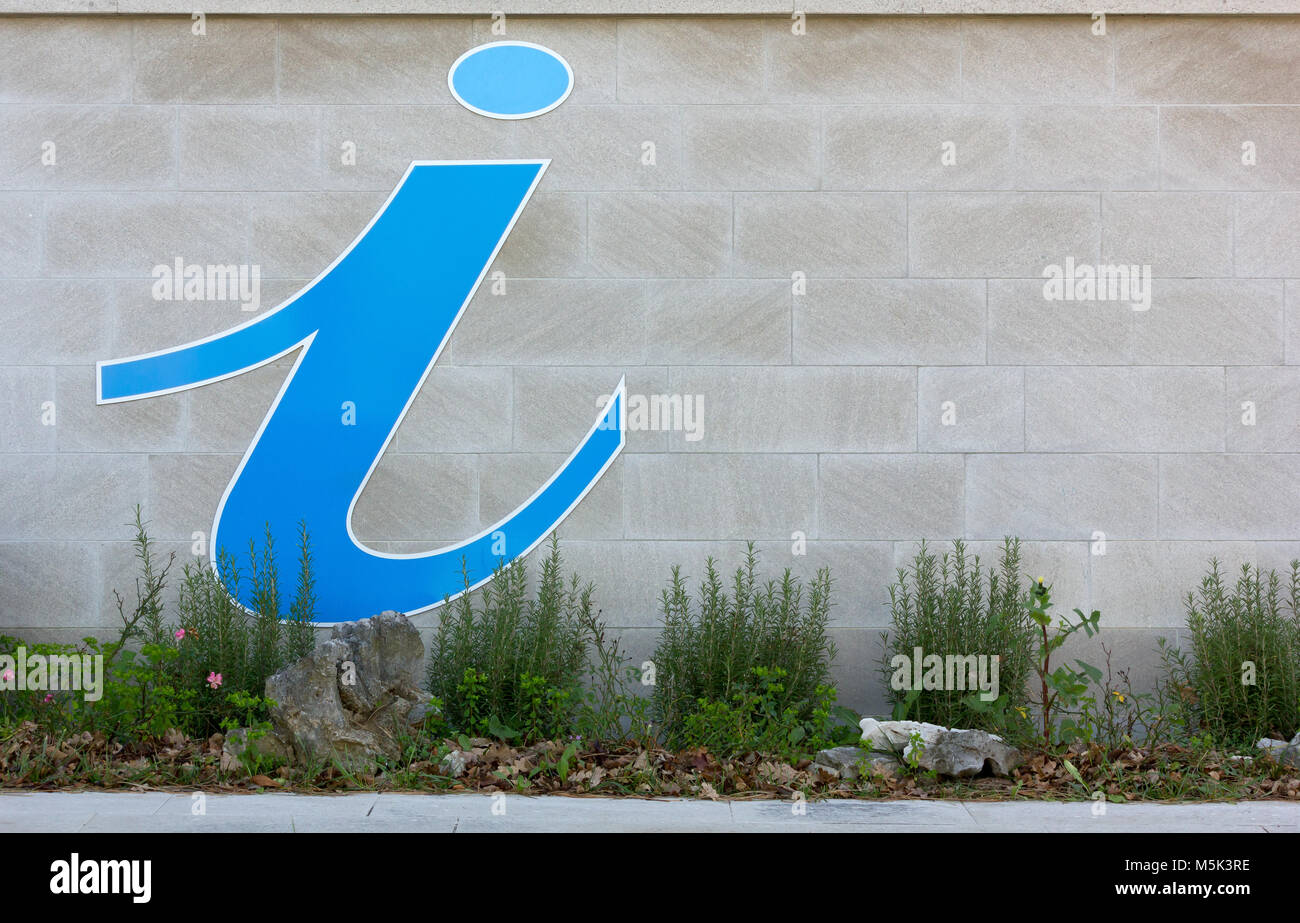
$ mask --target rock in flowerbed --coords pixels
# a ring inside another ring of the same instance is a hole
[[[947,731],[945,727],[929,723],[912,721],[881,721],[868,717],[860,722],[863,743],[873,750],[881,752],[901,752],[905,758],[909,757],[915,738],[923,748],[932,745],[940,733]]]
[[[863,732],[862,740],[866,748],[877,753],[901,754],[903,760],[911,761],[915,749],[918,768],[951,777],[967,778],[988,773],[1006,778],[1024,760],[1019,750],[1006,744],[1000,737],[980,730],[947,728],[929,723],[909,721],[879,721],[873,718],[864,718],[860,724]]]
[[[834,748],[821,750],[816,755],[810,769],[823,771],[835,778],[854,780],[864,768],[870,774],[873,770],[896,769],[900,767],[901,763],[897,756],[890,753],[879,753],[855,746],[842,746]]]
[[[1267,738],[1262,739],[1256,744],[1256,748],[1264,752],[1264,754],[1279,764],[1285,766],[1300,768],[1300,733],[1298,733],[1289,741]]]
[[[249,766],[271,765],[291,762],[294,756],[292,748],[274,730],[258,733],[245,728],[236,728],[224,737],[222,747],[221,768],[225,770],[242,763]]]
[[[921,751],[918,762],[920,768],[950,777],[967,778],[983,774],[987,770],[994,776],[1007,777],[1022,761],[1022,755],[1017,749],[1009,746],[999,737],[980,730],[951,729],[940,733],[932,744]]]
[[[369,767],[379,755],[397,756],[400,733],[418,728],[427,716],[431,697],[418,686],[424,650],[419,634],[403,614],[386,611],[377,616],[336,626],[329,640],[267,680],[266,695],[277,703],[270,713],[274,736],[289,746],[297,759],[336,757],[346,768]]]

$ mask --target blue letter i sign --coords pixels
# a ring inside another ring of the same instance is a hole
[[[472,538],[428,554],[383,554],[363,547],[352,534],[351,517],[356,501],[495,256],[538,183],[549,160],[414,162],[378,214],[348,249],[314,281],[281,306],[250,322],[203,340],[146,355],[98,363],[98,399],[100,404],[141,399],[219,382],[297,351],[297,360],[241,462],[216,511],[210,546],[214,567],[221,548],[237,555],[263,539],[268,525],[274,537],[296,536],[300,521],[309,529],[317,573],[318,619],[327,623],[360,619],[387,608],[415,614],[465,592],[462,562],[468,567],[472,589],[489,579],[494,568],[529,552],[564,519],[613,462],[625,443],[625,390],[622,382],[566,463],[516,511]],[[237,601],[251,609],[251,586],[241,582]],[[345,427],[340,418],[345,401],[356,410]]]

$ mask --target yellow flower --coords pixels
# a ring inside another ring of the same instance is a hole
[[[1015,711],[1018,711],[1022,718],[1027,718],[1027,710],[1023,707],[1017,706]]]
[[[1124,695],[1118,691],[1112,691],[1111,694],[1119,699],[1120,703],[1125,703],[1126,699]]]

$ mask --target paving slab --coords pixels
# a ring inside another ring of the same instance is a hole
[[[240,795],[176,793],[47,792],[0,795],[0,832],[748,832],[797,833],[820,832],[1119,832],[1300,833],[1300,804],[1285,802],[1107,805],[1101,815],[1087,802],[847,801],[725,801],[464,794],[389,794],[305,795],[274,793]]]
[[[139,792],[76,792],[25,792],[0,794],[0,820],[26,812],[57,813],[90,813],[140,815],[153,813],[174,797],[172,793],[159,791]]]
[[[732,802],[732,817],[737,825],[784,823],[811,826],[831,826],[844,825],[856,828],[886,827],[890,828],[907,827],[974,828],[974,822],[961,801],[881,801],[877,802],[841,800],[837,801],[809,802],[777,801]]]
[[[1300,805],[1280,802],[1207,803],[1174,805],[1162,804],[1095,804],[1090,802],[1018,803],[968,802],[967,806],[972,818],[980,829],[992,832],[1012,832],[1039,828],[1044,832],[1261,832],[1267,824],[1288,825],[1300,823]]]
[[[157,814],[137,816],[131,816],[119,814],[105,815],[96,814],[75,830],[65,830],[56,832],[94,833],[293,833],[294,828],[290,817],[278,814],[260,818],[249,816],[166,816]]]

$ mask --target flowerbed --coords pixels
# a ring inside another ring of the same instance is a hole
[[[1300,797],[1294,745],[1271,756],[1255,748],[1258,736],[1290,740],[1300,724],[1300,562],[1293,562],[1289,581],[1249,567],[1229,586],[1214,563],[1198,594],[1187,596],[1192,655],[1161,644],[1166,673],[1144,692],[1124,672],[1098,667],[1061,656],[1071,634],[1101,632],[1100,612],[1054,615],[1050,582],[1020,578],[1018,542],[1008,538],[998,567],[985,570],[955,542],[952,555],[933,556],[924,544],[889,592],[895,625],[881,657],[897,721],[915,718],[997,734],[1020,752],[1006,777],[946,778],[926,769],[926,758],[828,772],[819,755],[859,741],[858,715],[837,704],[829,670],[837,652],[829,640],[831,578],[826,570],[806,584],[790,575],[764,580],[753,549],[728,582],[710,559],[694,594],[675,568],[662,598],[662,632],[652,660],[635,666],[602,619],[591,586],[565,574],[553,540],[534,590],[522,563],[504,566],[485,587],[442,609],[428,657],[416,631],[396,612],[348,625],[352,646],[314,646],[312,560],[306,530],[299,536],[297,588],[283,608],[273,542],[248,551],[247,574],[257,588],[257,611],[238,609],[211,572],[186,568],[176,617],[169,621],[160,602],[171,562],[156,562],[143,523],[137,519],[136,539],[142,574],[115,641],[32,646],[39,655],[104,656],[103,696],[7,689],[0,700],[0,788],[200,788],[214,790],[498,792],[720,798],[1047,798],[1109,802]],[[963,644],[1008,665],[1009,686],[901,687],[922,665],[899,666],[911,651],[964,654]],[[310,678],[344,704],[331,720],[343,733],[305,738],[285,722],[270,691],[317,701]],[[364,643],[379,629],[405,636],[401,669],[365,657]],[[359,700],[328,651],[371,666],[369,699]],[[359,708],[372,746],[360,752],[334,752],[334,740],[355,742]],[[404,703],[398,725],[370,720],[396,697]],[[0,656],[22,643],[3,637]]]
[[[31,790],[93,789],[97,790],[194,789],[228,792],[283,791],[310,793],[355,791],[456,792],[793,800],[827,798],[1014,799],[1106,802],[1249,799],[1300,800],[1300,770],[1264,759],[1170,745],[1114,751],[1078,745],[1057,753],[1033,752],[1008,778],[940,779],[929,773],[881,769],[854,780],[836,778],[804,759],[791,762],[751,753],[723,759],[699,749],[675,752],[655,747],[620,746],[588,748],[575,741],[553,740],[518,747],[485,738],[408,741],[400,759],[376,765],[373,772],[347,772],[335,764],[286,765],[253,775],[223,753],[223,734],[193,739],[177,732],[155,739],[120,742],[89,732],[59,741],[27,722],[0,744],[0,788]],[[469,756],[460,777],[443,770],[445,757],[456,750]]]

